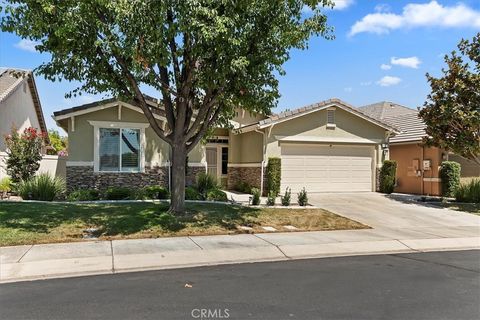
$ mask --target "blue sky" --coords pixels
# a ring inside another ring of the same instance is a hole
[[[308,50],[292,52],[291,58],[285,65],[286,75],[280,78],[280,91],[282,96],[275,111],[280,111],[286,108],[292,109],[334,97],[340,98],[355,106],[359,106],[384,100],[392,101],[414,108],[422,105],[429,91],[425,76],[426,72],[439,76],[444,65],[443,56],[454,49],[461,38],[472,38],[480,29],[480,0],[466,0],[462,1],[438,0],[383,1],[369,0],[337,0],[337,9],[328,11],[329,24],[335,28],[334,32],[336,39],[328,41],[322,38],[312,38]],[[76,87],[76,83],[60,82],[53,83],[37,75],[36,80],[48,128],[57,128],[51,116],[54,111],[93,101],[97,98],[88,95],[72,99],[65,99],[64,94]],[[10,67],[32,69],[48,59],[48,55],[37,53],[30,43],[11,34],[0,33],[0,67]],[[305,15],[310,14],[306,8]]]

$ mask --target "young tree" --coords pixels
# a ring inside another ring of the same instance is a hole
[[[23,133],[19,134],[16,128],[12,128],[11,134],[5,136],[6,151],[7,155],[5,162],[7,174],[11,177],[12,182],[17,183],[28,180],[36,173],[40,166],[40,162],[42,158],[41,151],[46,133],[39,132],[34,128],[30,127],[25,129]]]
[[[48,136],[50,141],[50,145],[53,149],[54,154],[56,155],[60,153],[65,153],[67,149],[68,142],[67,137],[63,136],[60,136],[60,134],[57,130],[51,129],[49,130],[48,131]]]
[[[187,155],[213,126],[228,123],[236,107],[267,114],[279,98],[277,75],[285,74],[281,66],[289,59],[290,49],[305,49],[309,38],[314,34],[330,39],[331,31],[322,7],[334,5],[330,0],[90,0],[7,0],[8,4],[0,23],[3,30],[37,42],[36,50],[50,53],[51,60],[38,67],[37,71],[53,81],[61,79],[81,81],[82,86],[66,95],[108,92],[128,101],[141,108],[155,133],[172,147],[172,187],[171,210],[178,213],[184,210],[185,161]],[[161,96],[160,103],[165,112],[166,125],[154,118],[153,109],[145,100],[144,90],[155,90]],[[310,8],[308,15],[304,14],[306,6]]]
[[[480,164],[480,32],[471,41],[463,40],[458,45],[460,56],[454,50],[450,56],[444,56],[448,69],[442,69],[443,76],[439,78],[433,77],[427,73],[427,78],[431,88],[431,92],[428,96],[428,100],[424,103],[424,108],[420,110],[420,117],[426,122],[427,144],[450,150]]]

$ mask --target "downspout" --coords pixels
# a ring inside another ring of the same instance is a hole
[[[171,191],[171,165],[170,160],[167,160],[166,165],[167,163],[168,169],[168,182],[169,180],[168,185],[168,189],[170,193]]]
[[[262,134],[262,149],[263,149],[262,153],[261,172],[261,179],[260,190],[260,194],[263,195],[264,185],[264,168],[266,160],[265,159],[266,150],[265,141],[265,132],[255,129],[254,131],[258,133]]]

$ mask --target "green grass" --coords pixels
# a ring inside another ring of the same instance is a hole
[[[310,230],[328,230],[369,228],[362,224],[321,209],[303,209],[299,210],[266,208],[262,209],[220,204],[187,204],[187,212],[181,216],[174,216],[168,213],[168,203],[130,203],[108,204],[78,204],[26,203],[0,202],[0,246],[45,243],[82,241],[85,228],[98,228],[96,236],[101,239],[147,238],[153,237],[195,235],[227,234],[240,232],[237,226],[244,225],[253,227],[253,232],[262,232],[261,226],[272,226],[281,231],[287,231],[281,226],[288,225],[293,225],[301,231]]]

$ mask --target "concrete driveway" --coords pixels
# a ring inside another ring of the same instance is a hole
[[[398,195],[386,195],[370,192],[372,193],[337,193],[309,194],[309,203],[366,224],[374,228],[415,229],[438,228],[445,229],[446,226],[454,232],[455,229],[466,229],[470,230],[480,236],[480,217],[473,214],[441,208],[431,204],[418,202],[412,196]]]

